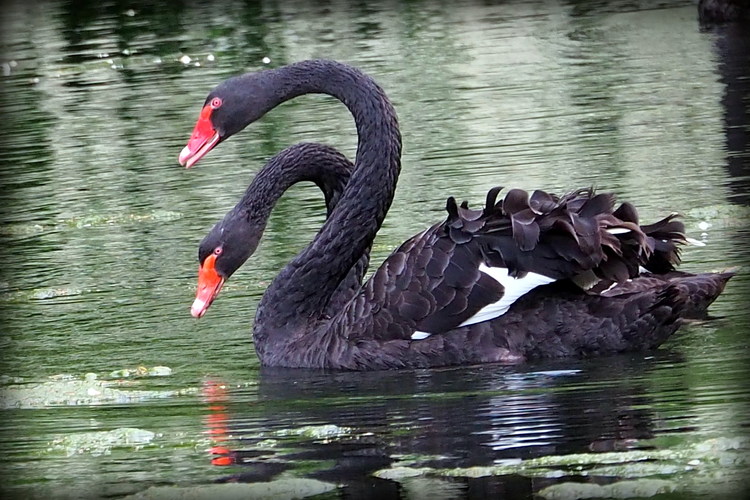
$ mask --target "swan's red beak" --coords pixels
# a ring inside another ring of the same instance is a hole
[[[207,257],[199,268],[198,283],[196,297],[191,307],[191,315],[196,318],[202,317],[218,294],[223,286],[225,279],[218,274],[215,268],[216,255],[212,254]]]
[[[210,118],[213,110],[210,105],[203,106],[203,108],[190,138],[188,142],[179,155],[179,163],[187,168],[191,167],[219,143],[220,137],[219,133],[214,129]]]

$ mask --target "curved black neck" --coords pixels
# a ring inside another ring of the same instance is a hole
[[[382,89],[368,76],[354,68],[333,61],[318,60],[302,62],[264,73],[267,88],[274,89],[275,97],[269,108],[299,95],[310,93],[325,93],[337,98],[345,104],[354,117],[359,138],[354,171],[341,198],[312,243],[284,268],[269,287],[259,305],[256,317],[256,336],[258,324],[268,326],[273,330],[275,325],[291,326],[296,322],[306,323],[321,316],[338,285],[364,253],[368,250],[392,202],[400,169],[401,140],[396,113]]]
[[[351,173],[350,162],[340,153],[331,147],[316,143],[299,143],[284,150],[272,158],[256,175],[235,209],[252,213],[257,220],[267,221],[273,208],[283,193],[296,183],[307,181],[315,183],[324,194],[327,212],[329,217],[340,199]]]
[[[311,181],[318,185],[325,197],[327,211],[329,216],[340,199],[353,169],[353,164],[342,154],[332,147],[316,143],[299,143],[280,152],[270,159],[256,175],[242,198],[206,236],[201,243],[199,258],[204,259],[208,252],[212,252],[220,244],[224,250],[219,268],[225,278],[230,276],[254,253],[266,227],[271,211],[285,191],[298,182]]]

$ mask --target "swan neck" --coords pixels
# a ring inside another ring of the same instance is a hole
[[[354,118],[358,135],[358,143],[354,171],[337,205],[311,244],[283,269],[268,289],[258,308],[256,319],[256,330],[266,322],[285,328],[295,321],[305,322],[322,315],[338,285],[357,262],[369,249],[392,202],[400,169],[401,139],[395,110],[382,89],[373,79],[354,68],[330,61],[312,61],[288,67],[296,76],[286,80],[289,85],[283,92],[282,98],[313,92],[329,94],[344,103]]]

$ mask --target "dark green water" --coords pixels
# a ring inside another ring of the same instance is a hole
[[[258,484],[273,481],[272,498],[293,497],[284,487],[321,498],[532,498],[556,483],[583,482],[604,496],[619,487],[625,497],[684,498],[739,493],[748,463],[748,296],[750,280],[743,269],[711,309],[717,319],[685,327],[656,352],[592,360],[366,374],[260,370],[249,335],[256,304],[270,278],[314,235],[324,217],[322,200],[316,187],[296,185],[278,205],[257,255],[229,282],[205,318],[196,321],[188,315],[195,287],[197,244],[209,228],[235,203],[256,170],[275,152],[302,140],[328,142],[353,157],[357,141],[352,121],[342,104],[322,96],[307,96],[281,106],[187,171],[176,164],[208,90],[229,75],[313,57],[337,58],[373,74],[395,102],[404,135],[404,166],[394,204],[374,247],[373,262],[378,263],[401,241],[444,217],[444,200],[450,194],[478,206],[494,185],[559,192],[592,184],[637,204],[645,221],[673,211],[683,213],[691,236],[707,244],[684,249],[684,270],[722,269],[747,263],[750,178],[747,30],[700,30],[693,1],[518,2],[502,5],[461,0],[449,3],[410,1],[378,3],[242,2],[199,3],[113,2],[12,2],[3,4],[0,102],[2,106],[2,335],[0,482],[7,498],[117,498],[151,489],[146,497],[192,494],[200,498],[259,497]],[[111,371],[169,366],[171,376],[123,376]]]

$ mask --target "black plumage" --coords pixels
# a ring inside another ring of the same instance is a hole
[[[700,316],[721,292],[732,273],[687,274],[675,271],[681,244],[685,243],[684,228],[674,213],[650,225],[640,225],[636,208],[626,202],[615,207],[615,195],[586,188],[558,196],[546,192],[511,189],[499,200],[500,187],[489,190],[482,210],[448,197],[445,220],[412,237],[397,248],[362,286],[369,249],[390,205],[400,169],[401,140],[394,109],[380,87],[362,72],[337,62],[317,60],[228,79],[210,93],[191,141],[179,157],[189,167],[216,145],[285,100],[310,92],[329,93],[345,103],[354,116],[360,138],[353,172],[338,154],[322,146],[293,147],[273,158],[256,177],[238,206],[211,230],[200,246],[201,280],[212,278],[214,289],[200,284],[192,314],[202,316],[226,279],[254,252],[273,204],[292,183],[307,179],[317,183],[325,193],[329,217],[313,241],[277,275],[258,304],[254,332],[255,348],[263,365],[368,370],[490,362],[518,362],[542,357],[589,356],[655,348],[670,336],[686,317]]]

